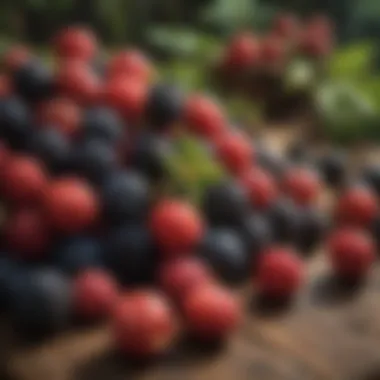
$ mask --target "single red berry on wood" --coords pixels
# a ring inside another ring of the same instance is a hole
[[[194,207],[187,203],[170,199],[159,202],[153,209],[150,216],[150,228],[155,239],[158,244],[167,255],[187,254],[199,243],[203,236],[204,230],[204,222]]]
[[[226,119],[221,107],[212,100],[202,95],[195,94],[190,97],[185,104],[184,117],[184,123],[192,132],[205,138],[214,138],[225,132],[227,125]]]
[[[334,272],[341,277],[354,280],[362,278],[367,274],[375,260],[376,256],[375,244],[370,235],[363,231],[350,227],[343,227],[332,233],[328,241],[327,247],[328,253]]]
[[[319,177],[316,172],[309,169],[303,168],[292,168],[286,172],[284,177],[282,181],[282,188],[285,193],[297,203],[301,205],[309,205],[317,200],[321,190],[321,182]]]
[[[135,357],[149,357],[159,355],[165,352],[171,345],[175,339],[177,334],[178,328],[177,320],[173,309],[167,298],[163,294],[153,291],[138,291],[125,295],[116,306],[113,315],[111,326],[115,343],[119,350],[124,354]]]
[[[34,209],[20,209],[11,214],[10,217],[5,226],[4,235],[6,245],[10,252],[20,259],[27,260],[32,260],[41,259],[46,254],[50,244],[51,235],[49,229],[43,216],[40,212]]]
[[[89,269],[79,274],[74,282],[74,309],[76,314],[81,318],[88,320],[98,320],[110,316],[117,302],[119,294],[118,291],[118,285],[111,275],[101,270]]]
[[[279,299],[287,299],[294,295],[299,289],[303,281],[304,273],[303,263],[292,250],[279,247],[272,247],[262,253],[255,276],[254,282],[257,287],[260,294],[267,297]]]
[[[379,208],[379,204],[376,196],[374,192],[368,188],[364,187],[353,187],[343,192],[338,199],[335,208],[335,217],[338,223],[353,225],[364,227],[369,225],[373,221],[377,214]]]
[[[245,33],[236,36],[233,38],[228,47],[224,57],[223,64],[224,69],[231,70],[244,70],[252,68],[258,61],[260,57],[260,49],[259,44],[256,37],[249,33]]]
[[[58,69],[56,79],[56,83],[59,94],[63,96],[71,99],[80,104],[86,105],[98,102],[100,95],[100,84],[99,79],[87,64],[77,60],[68,60],[63,62]]]
[[[95,55],[97,51],[97,41],[96,37],[92,31],[86,28],[82,27],[78,27],[70,26],[60,31],[55,37],[53,42],[55,50],[57,54],[60,58],[72,58],[79,59],[84,61],[88,61],[92,59]]]
[[[241,133],[233,132],[224,134],[218,138],[215,144],[216,154],[218,158],[221,162],[231,174],[238,175],[242,174],[251,167],[254,154],[254,149],[249,139]]]
[[[98,199],[96,194],[89,184],[79,179],[67,178],[59,179],[53,182],[48,186],[43,203],[44,209],[48,220],[53,228],[63,232],[70,233],[80,232],[94,225],[97,220],[99,212],[99,206]]]
[[[276,200],[278,195],[278,191],[276,182],[271,174],[263,170],[257,168],[253,168],[247,172],[242,176],[242,182],[243,186],[247,189],[250,199],[251,203],[254,208],[264,210],[269,208]]]
[[[77,135],[79,131],[81,119],[81,109],[76,103],[69,99],[65,98],[58,98],[47,101],[39,106],[36,113],[36,121],[40,126],[57,128],[59,130],[64,134],[71,137]]]
[[[111,59],[108,64],[107,73],[109,78],[126,77],[136,78],[136,79],[147,83],[151,78],[153,73],[153,69],[151,64],[146,56],[141,52],[137,50],[127,50],[119,53],[112,58]]]
[[[8,200],[15,204],[20,205],[37,203],[41,201],[48,183],[46,171],[43,165],[38,160],[31,157],[20,155],[15,155],[6,160],[5,166],[2,171],[2,182],[0,186],[3,196]]]
[[[6,52],[2,58],[2,64],[5,70],[5,71],[12,72],[19,68],[31,59],[31,55],[30,50],[25,46],[21,45],[17,45],[12,47]]]
[[[166,293],[175,301],[179,301],[185,297],[196,287],[208,284],[214,280],[213,276],[211,272],[204,262],[197,258],[193,257],[181,257],[163,263],[158,271],[158,283]]]
[[[237,329],[242,318],[242,312],[238,301],[230,291],[218,285],[212,284],[197,287],[184,298],[182,307],[184,320],[188,329],[191,334],[200,339],[206,341],[213,341],[225,338]]]

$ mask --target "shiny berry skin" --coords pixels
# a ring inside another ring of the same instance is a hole
[[[142,221],[146,216],[150,200],[149,188],[148,183],[144,177],[137,173],[132,171],[117,171],[112,173],[107,177],[102,185],[101,193],[105,217],[110,223],[119,224],[126,222]]]
[[[138,121],[141,117],[144,110],[147,98],[147,88],[146,84],[134,78],[129,78],[124,76],[124,77],[109,80],[104,86],[102,93],[102,99],[105,104],[119,112],[127,121]]]
[[[13,73],[13,83],[15,90],[21,97],[29,102],[37,102],[46,99],[52,95],[54,90],[53,75],[51,71],[41,62],[33,60],[23,65]]]
[[[10,291],[10,310],[9,314],[10,320],[15,331],[25,337],[37,339],[41,338],[53,333],[59,332],[68,327],[70,320],[71,312],[72,290],[70,282],[66,277],[59,272],[52,269],[38,268],[40,269],[33,269],[21,275],[17,276],[17,281],[12,281],[12,285]]]
[[[318,166],[321,173],[326,183],[331,186],[341,186],[346,179],[347,169],[346,167],[347,163],[347,158],[344,152],[338,151],[332,151],[320,157],[318,161]]]
[[[48,186],[43,204],[47,219],[53,228],[64,233],[73,233],[80,232],[92,226],[96,221],[99,214],[99,205],[97,196],[92,188],[85,182],[79,179],[71,178],[62,178],[54,181]]]
[[[376,252],[375,243],[371,237],[366,232],[350,227],[344,227],[333,232],[327,243],[327,248],[330,261],[334,271],[339,276],[351,280],[355,280],[363,278],[369,271],[376,258]]]
[[[24,149],[32,132],[29,110],[25,103],[23,103],[18,97],[5,98],[7,99],[0,100],[0,123],[2,127],[0,132],[0,136],[8,143],[11,148],[16,149]]]
[[[20,45],[16,45],[7,50],[2,58],[2,65],[7,72],[12,72],[18,69],[23,65],[28,62],[31,58],[31,54],[29,49],[25,46]]]
[[[76,315],[82,319],[90,321],[97,321],[110,316],[117,303],[119,296],[119,290],[116,281],[107,273],[98,269],[88,269],[78,274],[74,281],[73,288],[73,306]]]
[[[230,226],[239,225],[249,213],[250,208],[250,204],[247,191],[237,183],[232,181],[230,182],[222,182],[209,186],[206,190],[203,198],[202,209],[207,219],[211,225]]]
[[[157,249],[154,244],[152,236],[145,225],[141,224],[132,224],[128,223],[120,226],[113,227],[107,234],[105,238],[104,247],[106,254],[106,264],[115,274],[120,282],[125,285],[139,285],[149,283],[153,280],[156,269],[158,254]]]
[[[175,339],[177,334],[177,321],[173,310],[166,297],[160,293],[146,290],[148,291],[138,291],[128,294],[119,301],[114,310],[111,325],[114,340],[117,348],[124,354],[129,356],[142,358],[155,356],[165,353]]]
[[[287,39],[291,39],[296,37],[299,30],[299,23],[297,19],[294,14],[280,13],[274,20],[272,27],[272,32],[276,35]]]
[[[105,265],[104,260],[104,248],[100,240],[93,237],[83,236],[71,237],[58,241],[52,253],[52,261],[54,265],[68,275],[75,275],[89,268],[100,268]]]
[[[301,167],[297,168],[289,169],[284,175],[282,182],[282,188],[285,194],[292,198],[297,204],[302,205],[308,205],[312,203],[317,201],[320,194],[321,189],[321,185],[319,177],[314,171],[304,168]]]
[[[150,90],[147,99],[145,111],[146,116],[146,120],[150,128],[157,131],[164,130],[173,126],[177,122],[179,121],[182,111],[183,105],[183,96],[179,89],[173,86],[166,84],[158,84]]]
[[[123,135],[123,131],[124,127],[123,123],[119,115],[113,110],[109,108],[105,107],[93,107],[88,110],[84,115],[82,129],[84,139],[85,138],[91,138],[98,139],[115,144],[119,142]]]
[[[262,254],[254,279],[254,283],[257,287],[260,294],[265,297],[280,299],[287,299],[293,296],[300,288],[303,282],[304,274],[304,268],[303,263],[292,250],[279,247],[270,247]]]
[[[30,140],[28,143],[28,151],[44,162],[47,168],[54,174],[60,174],[70,169],[72,148],[67,136],[58,130],[47,128],[35,131],[32,135]]]
[[[260,57],[260,51],[258,42],[256,37],[248,33],[238,35],[233,38],[228,47],[223,59],[223,65],[224,69],[231,70],[244,70],[249,69],[256,64]]]
[[[81,115],[80,107],[76,103],[69,99],[61,98],[55,98],[43,103],[38,107],[35,119],[38,126],[45,127],[50,126],[50,127],[58,130],[69,137],[77,137],[80,131]]]
[[[200,252],[201,256],[210,266],[221,279],[229,283],[238,283],[243,281],[249,276],[249,256],[241,236],[233,230],[222,228],[209,229],[205,236],[200,247]]]
[[[74,58],[79,60],[88,61],[92,59],[96,53],[97,49],[97,41],[95,35],[88,29],[81,27],[70,26],[62,30],[55,36],[54,41],[54,47],[59,58]]]
[[[192,132],[205,138],[214,138],[220,136],[220,134],[225,132],[227,125],[226,119],[220,106],[215,102],[213,100],[202,95],[195,94],[188,98],[185,104],[184,115],[184,123]]]
[[[209,269],[202,260],[194,257],[182,257],[162,263],[158,270],[158,283],[165,293],[169,295],[173,300],[177,302],[182,300],[192,292],[195,287],[200,286],[202,287],[207,284],[214,281],[213,275]]]
[[[247,189],[250,199],[252,206],[256,209],[261,210],[265,210],[269,208],[274,202],[278,196],[278,192],[277,185],[273,177],[268,173],[260,169],[254,168],[249,171],[243,175],[242,180],[243,186]]]
[[[69,60],[62,63],[58,69],[55,81],[58,92],[62,97],[66,97],[82,105],[92,104],[100,100],[100,84],[99,79],[89,66],[82,62],[75,60]]]
[[[117,153],[111,144],[97,139],[90,139],[76,145],[74,149],[72,160],[73,169],[79,174],[95,184],[101,184],[109,173],[118,168],[118,160]]]
[[[230,173],[234,175],[239,175],[245,172],[251,167],[254,154],[253,148],[251,144],[247,138],[243,134],[237,133],[227,133],[217,139],[216,146],[216,156]]]
[[[355,186],[344,191],[338,199],[335,208],[335,217],[338,223],[345,224],[355,225],[359,227],[367,227],[375,218],[379,208],[378,201],[375,193],[370,189],[363,186]]]
[[[108,64],[107,71],[107,76],[110,78],[125,76],[135,78],[144,82],[148,82],[151,78],[153,73],[153,69],[148,59],[142,52],[135,50],[126,50],[128,51],[123,51],[112,57]]]
[[[0,186],[2,195],[8,200],[17,205],[31,204],[35,204],[40,202],[44,196],[44,192],[48,184],[48,178],[44,166],[37,160],[31,157],[19,155],[15,155],[9,159],[2,173],[2,182]]]
[[[50,245],[51,234],[43,215],[38,211],[31,209],[22,209],[10,215],[10,217],[5,226],[5,242],[7,247],[13,254],[16,258],[28,261],[38,260],[44,258]]]
[[[159,247],[168,255],[181,255],[186,253],[198,245],[202,238],[204,233],[204,224],[202,219],[198,212],[190,204],[173,199],[168,199],[161,201],[154,206],[151,212],[149,220],[150,229]]]
[[[211,284],[194,288],[182,302],[182,306],[183,314],[186,326],[190,333],[197,338],[203,341],[218,341],[226,338],[238,328],[242,318],[242,313],[238,301],[230,291],[220,286]]]

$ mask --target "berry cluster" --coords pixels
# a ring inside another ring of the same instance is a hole
[[[315,15],[302,22],[291,14],[279,14],[274,20],[271,29],[264,35],[247,32],[242,32],[233,36],[227,45],[217,63],[215,69],[217,85],[225,89],[229,92],[236,91],[264,103],[268,107],[278,107],[287,108],[296,105],[294,101],[301,97],[306,97],[306,93],[299,94],[295,91],[291,92],[287,77],[292,63],[296,60],[302,60],[312,63],[313,72],[316,76],[322,71],[324,60],[328,58],[333,48],[334,39],[332,22],[326,17],[321,15]]]
[[[98,48],[95,36],[86,29],[70,27],[60,32],[53,43],[57,63],[54,69],[47,67],[25,48],[11,48],[2,59],[3,70],[0,104],[0,194],[4,205],[5,221],[2,231],[0,267],[0,305],[7,313],[16,330],[29,336],[39,336],[62,330],[74,317],[89,322],[108,319],[115,344],[125,354],[145,357],[162,353],[173,343],[181,330],[185,330],[204,342],[223,339],[238,327],[242,317],[242,306],[228,286],[242,283],[250,279],[261,296],[277,299],[292,299],[304,280],[304,268],[301,253],[312,252],[326,233],[326,222],[316,207],[321,191],[321,181],[317,170],[296,164],[282,165],[283,159],[276,160],[267,148],[258,148],[242,131],[231,128],[222,108],[213,100],[201,94],[182,95],[178,89],[163,83],[154,83],[154,68],[143,54],[132,49],[121,52],[99,65],[94,65]],[[374,243],[363,230],[376,225],[377,199],[368,187],[361,186],[344,190],[333,213],[338,227],[328,241],[330,257],[335,273],[350,278],[364,277],[374,259]],[[165,166],[166,153],[177,137],[178,126],[210,147],[210,159],[219,160],[228,175],[205,189],[199,209],[183,199],[158,192],[158,185],[169,180]],[[329,184],[344,176],[344,161],[326,155],[320,163],[321,172]],[[366,182],[379,184],[377,172],[369,171]]]

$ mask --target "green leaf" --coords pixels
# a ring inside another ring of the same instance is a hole
[[[370,72],[374,56],[375,49],[372,43],[365,42],[362,42],[354,44],[338,49],[333,55],[328,66],[328,74],[334,79],[351,79],[366,77]]]

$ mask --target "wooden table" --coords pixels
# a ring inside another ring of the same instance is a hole
[[[4,326],[1,336],[2,360],[3,373],[0,373],[0,379],[9,380],[122,380],[127,379],[150,380],[380,380],[380,266],[374,269],[365,286],[357,287],[342,287],[333,281],[322,248],[307,260],[308,282],[294,304],[287,308],[276,308],[257,304],[250,288],[237,291],[247,311],[244,323],[239,331],[224,347],[217,349],[202,349],[180,344],[161,361],[144,368],[133,366],[113,352],[106,326],[83,331],[73,331],[37,347],[17,347],[13,342],[12,333]],[[294,135],[283,129],[267,134],[272,144],[280,149],[284,142]],[[330,197],[327,193],[321,204],[326,205]]]

